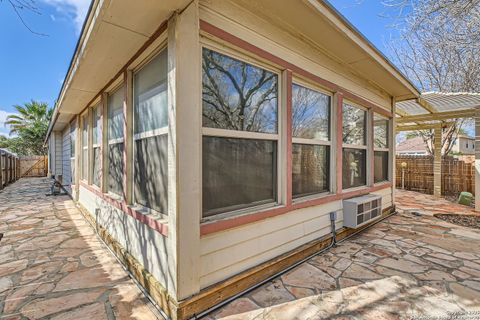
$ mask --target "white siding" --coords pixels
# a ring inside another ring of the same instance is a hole
[[[336,225],[337,229],[343,226],[342,200],[338,200],[322,205],[297,210],[258,222],[206,236],[201,238],[201,252],[200,277],[201,289],[227,278],[247,269],[330,233],[329,212],[337,211],[337,218]],[[382,209],[389,208],[392,204],[392,188],[387,188],[373,193],[382,196]]]
[[[169,239],[150,227],[122,211],[110,205],[102,199],[82,186],[80,186],[79,195],[79,202],[84,206],[100,225],[104,227],[110,234],[128,252],[138,261],[172,294],[174,293],[174,270],[168,270],[167,252],[170,245]]]
[[[63,174],[62,169],[63,165],[62,148],[63,150],[62,139],[62,133],[60,132],[54,132],[55,136],[55,156],[54,173],[56,176],[61,175]]]

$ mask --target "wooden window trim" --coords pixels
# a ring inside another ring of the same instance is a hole
[[[342,192],[354,191],[363,189],[373,185],[373,161],[368,161],[373,159],[373,149],[372,151],[373,143],[373,123],[371,120],[372,110],[349,100],[344,99],[342,106],[342,116],[343,114],[343,106],[346,105],[365,111],[365,130],[364,134],[365,144],[361,145],[343,143],[343,117],[342,120],[342,135],[338,137],[341,142],[342,146],[342,158],[343,156],[343,149],[366,150],[366,158],[365,185],[358,186],[349,188],[344,188]],[[343,161],[342,164],[342,176],[343,178]]]
[[[154,217],[139,210],[128,204],[123,200],[119,200],[114,196],[107,194],[103,193],[100,189],[93,185],[89,185],[84,181],[80,181],[80,186],[95,194],[95,195],[114,207],[131,216],[142,223],[147,225],[154,230],[159,233],[168,238],[168,223],[161,221],[164,219],[159,219],[158,216]]]
[[[374,121],[376,115],[385,120],[387,120],[387,148],[375,146],[373,141],[373,152],[388,152],[388,157],[390,160],[393,150],[391,132],[392,132],[391,128],[393,124],[393,120],[391,117],[387,117],[374,111],[373,118]],[[374,180],[374,176],[372,177],[374,186],[382,185],[383,184],[392,182],[391,169],[392,165],[389,160],[387,171],[388,172],[387,176],[387,180],[376,182]],[[374,140],[374,123],[372,123],[372,134]],[[374,167],[374,161],[372,161],[373,165]]]
[[[293,144],[299,144],[319,146],[329,146],[329,166],[328,170],[329,186],[328,185],[329,190],[317,193],[297,197],[293,197],[293,184],[291,193],[293,203],[299,203],[329,196],[335,192],[334,187],[336,186],[332,182],[335,177],[333,167],[334,169],[333,162],[336,150],[333,147],[333,137],[335,133],[333,124],[335,120],[335,116],[334,95],[326,90],[320,89],[316,86],[302,80],[294,79],[290,85],[291,87],[292,95],[290,98],[292,106],[288,115],[291,119],[293,116],[293,84],[327,96],[330,98],[329,105],[329,117],[328,121],[329,139],[325,140],[309,138],[301,138],[295,137],[291,134],[292,148],[290,151],[290,156],[293,157],[292,150],[293,152]],[[291,120],[290,126],[293,133],[293,120]],[[293,183],[293,176],[291,176],[292,181],[289,183]],[[290,171],[290,175],[294,174]],[[293,165],[293,158],[292,160],[292,167]]]
[[[211,137],[242,139],[263,140],[276,141],[277,145],[276,174],[277,175],[276,182],[277,198],[274,202],[255,204],[251,206],[237,210],[231,210],[205,217],[203,217],[203,210],[201,222],[204,223],[222,219],[251,214],[265,209],[269,210],[283,207],[288,203],[289,195],[285,194],[286,186],[287,181],[280,178],[284,172],[284,166],[286,159],[287,148],[285,148],[284,143],[285,138],[283,133],[288,125],[285,120],[288,115],[288,110],[283,110],[285,103],[284,92],[285,88],[284,83],[285,79],[281,71],[253,57],[247,57],[236,50],[235,46],[227,47],[218,45],[213,41],[208,39],[201,42],[201,52],[206,49],[214,52],[250,65],[256,68],[262,69],[277,75],[277,133],[268,133],[205,127],[202,124],[202,136]]]

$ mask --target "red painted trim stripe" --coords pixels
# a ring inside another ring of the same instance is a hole
[[[100,189],[93,186],[87,185],[84,181],[80,181],[80,185],[94,194],[99,197],[110,205],[118,209],[131,216],[137,220],[153,229],[161,234],[166,237],[168,237],[168,224],[165,224],[158,221],[149,216],[142,213],[132,208],[124,201],[120,201],[113,198],[107,195],[102,193]]]
[[[389,118],[393,116],[393,113],[381,107],[376,105],[369,101],[350,92],[345,90],[341,91],[345,99],[355,102],[365,107],[373,110],[374,112],[382,115]]]
[[[200,232],[201,236],[204,236],[209,234],[218,232],[237,227],[283,214],[290,212],[297,209],[305,208],[319,205],[338,200],[346,199],[352,197],[364,195],[380,190],[393,187],[391,183],[386,183],[374,187],[366,188],[359,190],[326,196],[321,198],[298,203],[288,206],[278,207],[271,209],[241,216],[238,216],[227,219],[202,224]]]

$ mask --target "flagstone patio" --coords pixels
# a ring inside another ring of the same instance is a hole
[[[66,196],[46,197],[51,180],[43,178],[31,178],[20,180],[0,192],[0,233],[4,234],[0,242],[0,319],[76,319],[157,319],[156,311],[121,266],[95,234],[91,226],[87,223],[70,198]]]
[[[480,234],[478,230],[455,225],[433,217],[435,213],[477,214],[470,208],[414,192],[399,191],[397,195],[397,207],[400,213],[385,220],[366,231],[311,259],[307,262],[205,317],[210,319],[414,319],[423,316],[459,316],[455,319],[480,319]],[[49,190],[49,179],[20,179],[0,193],[0,233],[4,234],[0,242],[0,319],[154,319],[159,316],[121,266],[98,238],[68,196],[45,197]]]
[[[454,225],[433,217],[434,213],[447,213],[476,214],[471,208],[414,192],[397,191],[397,207],[400,213],[387,219],[364,232],[313,258],[294,269],[205,317],[207,319],[388,319],[480,319],[480,234],[479,230]]]

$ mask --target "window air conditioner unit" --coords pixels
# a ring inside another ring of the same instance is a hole
[[[357,228],[374,220],[381,216],[382,210],[381,196],[373,195],[366,195],[362,196],[343,200],[343,212],[344,226],[351,228]]]

